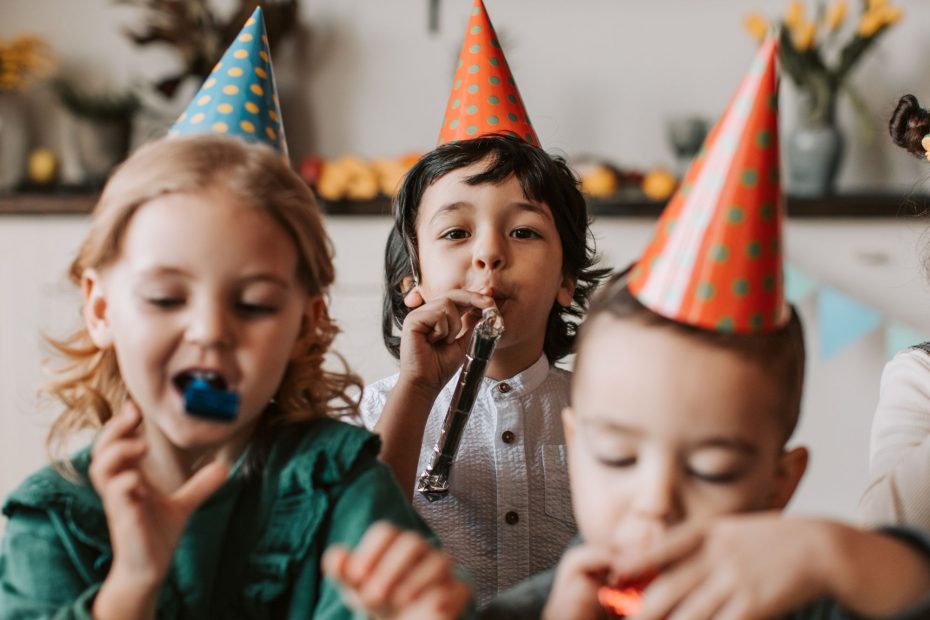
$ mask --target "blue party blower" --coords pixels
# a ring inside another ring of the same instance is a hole
[[[205,380],[201,378],[194,378],[184,387],[185,410],[190,414],[212,420],[228,422],[235,420],[239,408],[240,398],[238,393],[213,387]]]

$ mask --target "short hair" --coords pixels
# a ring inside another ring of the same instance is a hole
[[[331,243],[312,192],[278,153],[263,145],[251,144],[234,137],[201,135],[157,140],[140,148],[115,170],[103,190],[91,217],[91,226],[69,270],[70,279],[78,286],[86,269],[104,269],[119,259],[126,231],[134,214],[151,200],[168,194],[196,192],[221,187],[237,200],[272,217],[293,242],[297,256],[297,280],[309,295],[326,295],[335,278]],[[72,434],[84,428],[100,428],[129,397],[112,349],[98,350],[84,325],[67,339],[48,341],[66,361],[43,391],[63,403],[65,410],[52,425],[47,447],[54,460]],[[294,353],[275,394],[273,415],[262,414],[262,436],[270,438],[282,424],[301,423],[319,417],[357,414],[358,407],[355,395],[362,387],[361,379],[347,368],[340,371],[324,368],[324,358],[339,330],[326,309],[315,323],[303,349]]]
[[[573,351],[578,320],[584,315],[588,300],[600,281],[609,274],[609,270],[595,268],[597,256],[585,200],[579,189],[579,181],[563,159],[519,139],[504,135],[493,134],[473,139],[445,144],[434,149],[418,161],[405,177],[393,202],[394,225],[388,237],[385,252],[385,286],[382,310],[382,332],[386,347],[393,356],[399,357],[400,338],[397,334],[410,310],[403,302],[402,282],[408,277],[416,277],[419,270],[416,233],[416,219],[422,198],[427,188],[450,172],[488,159],[487,169],[467,179],[469,185],[498,184],[513,176],[519,181],[526,198],[549,205],[559,235],[563,253],[562,274],[575,280],[575,291],[570,306],[562,306],[555,302],[549,314],[543,348],[551,364]]]
[[[766,376],[776,383],[782,398],[778,410],[781,417],[780,424],[783,432],[782,443],[786,443],[795,430],[800,414],[805,368],[805,348],[802,322],[796,310],[792,305],[789,322],[777,330],[749,334],[717,332],[678,322],[658,314],[644,305],[632,293],[626,284],[629,269],[613,276],[592,299],[586,319],[580,327],[577,345],[576,373],[583,363],[585,343],[590,337],[591,327],[601,316],[637,323],[645,327],[666,329],[712,347],[729,351],[765,370]]]

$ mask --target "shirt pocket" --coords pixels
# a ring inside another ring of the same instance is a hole
[[[574,527],[574,521],[572,509],[565,445],[542,445],[542,459],[544,479],[544,510],[547,515]]]

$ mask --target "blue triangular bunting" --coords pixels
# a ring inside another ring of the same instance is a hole
[[[886,359],[890,360],[896,353],[916,344],[924,342],[928,340],[926,336],[907,326],[893,320],[888,326],[885,333],[885,345]]]
[[[821,357],[827,361],[850,345],[860,340],[878,327],[882,319],[879,312],[862,304],[830,286],[823,286],[817,298],[817,316]]]
[[[797,304],[802,302],[814,292],[818,282],[811,276],[805,273],[793,265],[786,262],[784,267],[785,287],[785,296],[790,303]]]

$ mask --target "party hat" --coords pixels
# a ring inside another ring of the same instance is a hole
[[[217,64],[188,107],[171,128],[168,135],[225,134],[240,137],[247,141],[265,143],[287,157],[287,148],[272,67],[269,46],[262,12],[259,6],[249,18],[241,31]]]
[[[751,68],[720,121],[708,136],[680,188],[663,212],[653,239],[631,273],[628,285],[632,293],[650,310],[673,320],[711,330],[746,333],[774,330],[786,323],[790,315],[784,298],[781,235],[784,213],[783,198],[780,183],[777,112],[776,40],[771,38],[762,45]]]
[[[450,95],[438,141],[439,145],[455,141],[466,140],[493,133],[501,133],[520,138],[535,146],[539,143],[482,0],[474,0]]]

